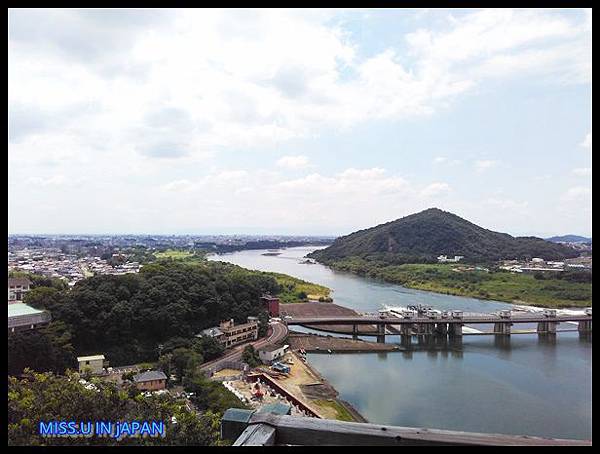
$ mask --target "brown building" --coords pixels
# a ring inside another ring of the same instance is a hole
[[[22,301],[24,296],[30,289],[31,282],[26,278],[8,278],[8,302],[18,302]]]
[[[165,374],[161,371],[147,371],[134,376],[134,382],[139,390],[146,391],[153,391],[162,390],[166,388],[166,382],[167,378]]]

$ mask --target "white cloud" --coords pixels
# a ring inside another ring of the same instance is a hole
[[[190,191],[194,188],[194,184],[189,181],[190,180],[178,180],[170,182],[162,186],[165,191],[178,192],[185,192]]]
[[[590,168],[575,168],[577,169],[573,169],[572,173],[577,176],[591,176],[592,172],[592,169]]]
[[[447,183],[440,182],[436,182],[427,186],[421,190],[421,195],[424,197],[432,197],[437,196],[448,193],[451,189]]]
[[[10,10],[9,15],[9,162],[12,206],[27,206],[29,211],[13,212],[10,222],[21,227],[37,220],[31,215],[39,205],[49,206],[50,193],[58,210],[53,218],[73,220],[73,212],[80,213],[81,223],[93,222],[92,230],[114,225],[147,226],[187,225],[205,215],[223,223],[259,224],[275,217],[296,226],[300,207],[328,226],[332,215],[340,222],[356,223],[356,205],[367,213],[363,222],[385,220],[425,207],[420,195],[443,196],[447,189],[439,182],[411,181],[378,168],[347,169],[336,174],[313,173],[301,179],[283,180],[279,174],[266,172],[222,171],[210,168],[221,153],[248,153],[260,160],[260,149],[288,141],[341,132],[369,122],[424,116],[449,108],[456,97],[474,90],[490,78],[511,77],[526,70],[532,81],[541,76],[555,83],[581,83],[589,74],[591,14],[582,23],[567,14],[528,10],[506,11],[489,10],[461,13],[460,17],[436,21],[437,30],[423,28],[405,36],[408,50],[384,40],[377,52],[365,54],[363,43],[336,19],[337,11],[295,10]],[[312,168],[306,157],[291,154],[280,159],[280,168]],[[85,190],[60,193],[55,189],[78,180],[85,181]],[[476,165],[480,172],[493,167],[498,161],[485,160]],[[461,162],[440,155],[433,163],[446,165]],[[258,195],[266,201],[259,206],[252,202]],[[73,207],[62,213],[61,206]]]
[[[480,173],[498,166],[499,162],[500,161],[494,160],[479,160],[474,163],[476,171]]]
[[[587,201],[591,201],[591,188],[582,186],[577,186],[569,189],[561,196],[561,201],[566,202]]]
[[[527,201],[516,201],[511,199],[499,198],[488,198],[484,203],[495,208],[503,210],[519,211],[523,212],[527,209],[529,205]]]
[[[307,157],[302,155],[296,156],[284,156],[277,161],[277,166],[285,168],[294,169],[299,169],[304,168],[308,166],[309,161]]]
[[[588,133],[584,139],[580,144],[581,147],[588,148],[591,150],[592,142],[592,132]]]

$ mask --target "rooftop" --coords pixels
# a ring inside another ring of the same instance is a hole
[[[196,337],[202,336],[206,336],[215,337],[221,335],[223,335],[223,332],[217,327],[212,327],[214,328],[209,328],[201,331],[201,333]]]
[[[137,382],[143,382],[155,380],[166,380],[167,378],[165,374],[161,371],[148,371],[135,375],[134,377],[134,381]]]
[[[33,315],[42,314],[44,311],[33,308],[23,303],[13,303],[8,305],[8,318],[13,317],[25,315]]]
[[[17,277],[15,278],[8,278],[8,286],[27,286],[31,285],[31,281],[27,278]]]
[[[271,352],[284,348],[284,349],[288,347],[288,345],[267,345],[267,346],[257,349],[257,351]]]
[[[105,360],[105,356],[103,355],[90,355],[92,356],[87,356],[77,357],[78,362],[86,361],[101,360]]]

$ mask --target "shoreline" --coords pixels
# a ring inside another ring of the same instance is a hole
[[[347,273],[353,276],[367,279],[371,279],[377,282],[396,285],[409,289],[417,290],[425,292],[429,292],[441,295],[446,295],[471,298],[485,301],[489,301],[509,304],[517,306],[520,305],[545,309],[573,310],[584,309],[592,306],[591,300],[589,305],[584,305],[576,306],[564,304],[547,305],[542,303],[537,303],[514,299],[510,300],[497,297],[494,298],[483,296],[477,293],[462,292],[451,289],[435,290],[426,286],[412,285],[381,277],[377,277],[359,273],[336,267],[335,264],[329,264],[313,259],[319,264],[332,270],[339,272]]]

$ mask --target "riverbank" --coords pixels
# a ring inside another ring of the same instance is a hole
[[[387,343],[380,343],[322,335],[299,333],[291,332],[288,336],[287,342],[293,350],[303,350],[307,352],[316,352],[347,353],[384,352],[397,351],[401,350],[400,346]]]
[[[240,370],[224,369],[212,375],[212,380],[224,381],[224,385],[232,387],[253,408],[257,409],[265,405],[280,402],[293,402],[293,413],[298,411],[324,419],[334,419],[343,421],[368,422],[350,403],[338,399],[338,391],[300,356],[293,351],[288,351],[280,361],[288,365],[290,369],[288,374],[275,373],[266,366],[260,366],[244,374]],[[267,391],[259,401],[253,398],[254,385],[249,385],[248,380],[255,383],[259,381]]]
[[[512,273],[504,271],[489,271],[480,267],[474,267],[470,270],[465,270],[463,265],[437,264],[416,264],[388,265],[370,262],[362,259],[352,258],[323,264],[335,270],[349,272],[356,275],[375,279],[409,288],[449,295],[469,297],[485,300],[501,301],[513,304],[525,304],[531,306],[549,308],[592,307],[591,287],[591,272],[589,282],[579,282],[569,275],[559,278],[540,273],[536,274]]]

